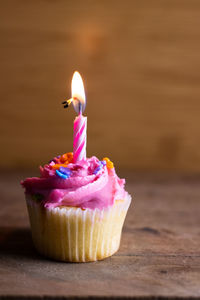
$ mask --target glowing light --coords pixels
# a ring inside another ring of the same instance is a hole
[[[85,110],[86,104],[86,100],[84,88],[83,81],[78,71],[74,72],[72,79],[71,90],[72,88],[72,103],[74,108],[77,113],[81,113]]]

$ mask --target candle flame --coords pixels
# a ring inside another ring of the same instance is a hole
[[[73,101],[72,101],[74,108],[77,113],[82,113],[85,109],[86,104],[86,100],[84,88],[83,81],[80,74],[77,71],[73,74],[71,87],[72,89],[72,97]]]

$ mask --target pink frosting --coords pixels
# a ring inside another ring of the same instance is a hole
[[[119,179],[114,168],[108,168],[107,165],[103,165],[98,172],[95,172],[101,163],[95,156],[76,163],[70,163],[66,166],[70,171],[70,178],[64,179],[58,176],[53,166],[56,162],[57,157],[47,165],[40,167],[40,177],[36,177],[28,178],[21,182],[22,186],[25,188],[25,192],[32,195],[39,194],[43,196],[42,204],[46,207],[69,206],[80,207],[84,209],[88,208],[93,209],[97,208],[102,209],[110,206],[114,204],[115,200],[119,199],[123,199],[127,196],[127,192],[124,189],[125,179]]]

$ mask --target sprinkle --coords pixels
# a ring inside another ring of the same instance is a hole
[[[101,161],[99,162],[99,166],[95,169],[93,173],[96,174],[103,168],[104,165],[105,167],[106,163],[107,162]]]
[[[65,166],[66,167],[61,166],[58,171],[58,169],[57,168],[56,173],[59,177],[60,177],[64,179],[66,179],[70,177],[72,172],[71,171],[70,169]]]
[[[67,154],[68,160],[71,160],[69,161],[73,160],[73,152],[68,152]]]
[[[102,167],[102,165],[99,165],[94,171],[93,173],[96,175],[101,169]]]
[[[57,170],[61,167],[66,167],[66,164],[57,164],[50,166],[53,168],[51,169],[56,169]]]
[[[114,164],[113,164],[111,160],[110,162],[110,159],[106,157],[102,159],[104,160],[102,161],[106,161],[107,168],[110,169],[114,168]]]
[[[60,167],[59,171],[65,175],[69,175],[70,177],[71,174],[71,170],[69,168],[65,167]]]
[[[56,170],[56,174],[60,177],[64,179],[67,179],[68,177],[69,176],[65,175],[58,170]]]
[[[73,160],[73,153],[71,152],[67,153],[66,153],[62,155],[61,154],[60,161],[62,163],[66,163],[64,162],[71,163]]]
[[[62,163],[63,163],[67,161],[68,159],[67,154],[63,154],[62,156],[61,154],[60,161]]]
[[[66,179],[70,177],[70,175],[63,174],[63,173],[58,170],[56,170],[56,174],[60,177],[64,179]]]

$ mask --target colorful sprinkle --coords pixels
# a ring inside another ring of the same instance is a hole
[[[57,170],[61,168],[59,167],[65,167],[68,165],[66,164],[57,164],[50,166],[53,168],[51,169]]]
[[[64,179],[66,179],[70,177],[72,172],[71,171],[70,169],[65,166],[67,165],[60,165],[59,169],[56,169],[56,174],[60,177]]]
[[[56,164],[52,165],[51,164],[52,169],[56,170],[63,166],[64,167],[66,167],[68,164],[73,162],[73,153],[71,152],[67,153],[66,153],[62,155],[56,157],[49,162],[49,163],[53,162]]]
[[[99,166],[95,169],[93,173],[96,175],[103,167],[104,165],[105,167],[106,163],[105,161],[100,161],[99,164]]]
[[[71,152],[67,153],[66,153],[60,156],[60,162],[63,163],[71,163],[73,160],[73,153]]]
[[[66,179],[70,177],[71,173],[71,172],[68,168],[64,168],[62,167],[58,170],[56,170],[56,174],[60,177],[64,179]],[[66,169],[68,170],[63,170]]]
[[[56,174],[60,177],[64,179],[67,179],[68,177],[69,176],[65,175],[58,170],[56,170]]]
[[[71,174],[71,170],[69,168],[65,167],[60,167],[59,171],[65,175],[69,175],[70,177]]]
[[[104,160],[102,161],[105,161],[108,169],[110,169],[114,168],[114,165],[112,161],[110,161],[110,159],[106,157],[102,159]]]

